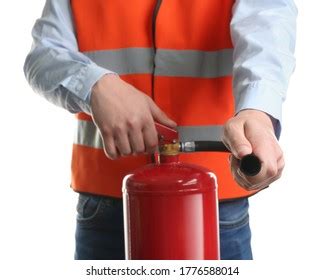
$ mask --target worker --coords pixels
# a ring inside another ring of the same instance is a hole
[[[222,140],[231,151],[231,156],[226,153],[194,153],[181,155],[181,161],[203,165],[218,175],[221,252],[221,259],[252,259],[251,236],[248,214],[248,198],[266,187],[279,178],[284,167],[284,156],[277,139],[280,134],[282,121],[281,116],[282,104],[286,95],[289,79],[295,66],[294,52],[295,44],[296,7],[292,0],[225,0],[221,1],[205,0],[137,0],[129,1],[107,0],[47,0],[42,16],[36,22],[32,32],[33,46],[25,61],[24,70],[27,79],[34,90],[51,102],[77,115],[78,128],[73,147],[71,188],[78,193],[75,259],[124,259],[123,222],[123,211],[121,195],[122,178],[129,172],[151,161],[151,155],[157,146],[158,140],[154,122],[178,129],[180,134],[193,140]],[[257,176],[246,176],[238,169],[238,162],[242,157],[253,153],[261,160],[262,168]]]

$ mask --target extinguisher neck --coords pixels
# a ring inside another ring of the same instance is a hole
[[[178,163],[179,161],[179,155],[160,155],[159,160],[160,163]]]
[[[177,142],[175,143],[164,144],[160,146],[159,147],[159,159],[160,163],[168,163],[179,162],[180,145],[181,144]]]

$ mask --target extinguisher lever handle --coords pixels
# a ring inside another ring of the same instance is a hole
[[[173,143],[178,141],[179,137],[178,131],[176,131],[176,130],[166,126],[159,123],[155,122],[155,126],[158,134],[160,144],[166,144]]]

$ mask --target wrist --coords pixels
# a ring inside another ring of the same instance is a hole
[[[119,76],[113,73],[111,74],[106,74],[101,77],[94,85],[91,90],[89,98],[89,101],[90,107],[91,109],[94,103],[94,99],[96,99],[96,97],[102,94],[106,94],[110,92],[111,90],[115,88],[117,83],[121,81],[120,80]]]
[[[107,90],[107,87],[113,87],[116,82],[120,80],[119,76],[115,74],[105,74],[96,82],[92,88],[91,93],[92,94],[97,94],[98,92],[102,92],[103,90]]]

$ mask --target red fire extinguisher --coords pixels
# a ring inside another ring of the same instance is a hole
[[[143,166],[125,177],[123,183],[123,194],[126,259],[144,259],[148,260],[167,259],[172,260],[181,259],[185,260],[220,259],[219,244],[218,211],[217,186],[215,174],[201,166],[179,162],[177,155],[181,152],[210,151],[228,151],[222,142],[210,142],[204,141],[180,143],[177,131],[159,124],[155,124],[159,135],[159,152],[155,155],[156,163]],[[241,170],[247,174],[254,175],[260,171],[260,162],[255,156],[251,155],[241,160]]]

